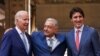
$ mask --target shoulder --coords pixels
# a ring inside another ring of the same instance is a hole
[[[97,32],[97,31],[94,27],[86,26],[85,26],[87,29],[88,30],[91,32]]]
[[[25,34],[29,37],[31,37],[26,31]]]
[[[44,39],[44,37],[43,32],[39,31],[37,32],[32,32],[31,37],[32,42],[34,43],[38,43],[38,41],[41,41],[39,40]]]
[[[99,35],[97,29],[96,29],[93,27],[87,26],[85,27],[87,32],[89,32],[89,34],[94,35]]]
[[[14,30],[14,29],[10,30],[8,32],[4,33],[3,38],[2,36],[2,40],[7,40],[7,41],[12,39],[13,36],[15,36],[14,33],[15,35]]]
[[[16,32],[15,28],[12,28],[12,29],[8,31],[5,33],[4,34],[5,36],[9,36],[15,34],[15,30]]]
[[[56,34],[61,35],[65,35],[67,33],[65,32],[59,32]]]
[[[73,33],[74,33],[74,28],[73,28],[69,30],[65,33],[65,35],[69,35]]]
[[[31,37],[34,38],[39,38],[45,35],[44,34],[42,31],[37,31],[39,32],[32,32]]]
[[[44,32],[39,31],[37,32],[32,32],[32,35],[39,35],[43,33]]]
[[[65,38],[65,33],[67,32],[58,32],[56,35],[56,37]]]

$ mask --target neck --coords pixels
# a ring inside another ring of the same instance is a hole
[[[16,26],[21,30],[19,31],[25,32],[25,30],[20,28],[21,27]]]
[[[55,35],[48,35],[50,36],[46,36],[46,37],[51,38]]]

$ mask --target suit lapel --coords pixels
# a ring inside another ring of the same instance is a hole
[[[14,29],[14,34],[16,35],[14,35],[17,39],[19,43],[18,44],[21,49],[22,47],[22,50],[26,51],[25,48],[23,41],[22,41],[20,36],[15,28]]]
[[[28,40],[29,46],[29,54],[31,50],[31,44],[30,35],[29,37],[28,33],[25,33],[26,36]]]
[[[47,43],[46,38],[43,33],[43,31],[40,36],[41,36],[40,39],[40,46],[47,50],[49,50],[48,44]]]
[[[41,44],[44,44],[40,46],[42,46],[42,47],[50,51],[47,43],[46,38],[42,32],[41,37]],[[59,44],[63,42],[64,41],[64,37],[59,36],[59,34],[56,34],[55,36],[59,42],[58,44],[53,50],[54,51]]]
[[[75,33],[74,35],[75,31],[74,28],[71,33],[73,35],[69,35],[72,37],[69,39],[73,40],[69,42],[73,42],[71,44],[74,49],[72,50],[76,49],[74,50],[77,51],[75,40]],[[74,44],[73,45],[73,43],[74,43]]]
[[[88,34],[87,26],[84,26],[81,37],[80,43],[79,52],[81,51],[82,45],[84,45],[85,42],[87,38]]]
[[[53,49],[53,51],[65,40],[64,37],[63,37],[58,34],[55,35],[55,36],[58,42],[57,46]]]

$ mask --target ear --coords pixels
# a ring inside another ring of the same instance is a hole
[[[18,22],[18,19],[16,19],[16,22]]]
[[[59,31],[58,30],[58,26],[55,27],[55,32]]]
[[[73,22],[73,19],[71,19],[71,22]]]

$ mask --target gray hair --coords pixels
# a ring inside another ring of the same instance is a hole
[[[54,26],[58,26],[58,21],[54,18],[47,18],[46,21],[47,23],[48,21],[51,22]]]
[[[21,19],[23,15],[28,14],[28,12],[24,10],[22,10],[18,11],[15,15],[15,23],[16,25],[16,20],[19,19]]]

